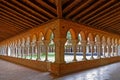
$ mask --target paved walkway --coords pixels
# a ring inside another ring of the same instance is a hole
[[[106,66],[104,66],[97,68],[92,69],[84,71],[71,74],[58,78],[54,78],[47,72],[41,72],[34,70],[18,65],[11,63],[6,61],[0,60],[0,80],[120,80],[120,62],[118,63],[111,64]]]

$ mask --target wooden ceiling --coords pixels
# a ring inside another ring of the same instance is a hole
[[[0,41],[2,41],[13,36],[23,32],[30,29],[37,27],[42,24],[53,19],[60,18],[62,18],[70,20],[87,25],[87,26],[106,31],[117,34],[120,34],[120,0],[0,0]]]

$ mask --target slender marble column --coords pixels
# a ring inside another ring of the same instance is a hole
[[[48,48],[50,41],[48,40],[44,40],[45,48],[45,53],[46,53],[45,57],[45,61],[48,61]]]
[[[81,41],[83,52],[83,59],[81,60],[87,60],[86,55],[86,48],[87,42],[85,41]]]
[[[92,41],[90,41],[90,45],[91,53],[91,58],[89,59],[93,60],[94,59],[93,55],[94,49],[94,42]]]
[[[72,40],[72,44],[74,53],[74,56],[73,61],[77,61],[76,57],[77,45],[78,41],[76,40]]]
[[[101,43],[100,42],[96,42],[97,52],[97,57],[98,59],[101,58]]]

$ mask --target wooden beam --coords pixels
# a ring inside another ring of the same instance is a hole
[[[56,2],[57,12],[57,16],[58,18],[62,18],[63,17],[62,10],[62,0],[55,0]]]
[[[24,5],[19,2],[15,0],[11,0],[17,5],[20,5],[21,6],[25,9],[33,13],[33,14],[38,16],[46,20],[48,20],[48,18],[47,17],[40,14],[41,13],[36,12],[33,10]],[[45,22],[43,20],[40,21]]]
[[[40,7],[39,7],[28,0],[22,0],[25,2],[39,11],[41,11],[45,14],[52,18],[56,17],[55,16],[45,10]],[[58,0],[58,1],[59,1],[60,0]]]
[[[115,14],[109,16],[102,19],[97,22],[92,24],[94,26],[104,24],[108,23],[117,18],[120,18],[120,14],[119,16],[120,12],[116,12]]]
[[[85,14],[92,9],[96,7],[94,6],[96,6],[102,3],[103,2],[105,1],[103,0],[98,0],[98,1],[83,11],[75,16],[74,18],[73,16],[73,20],[75,20],[79,17],[80,17]]]
[[[102,19],[107,16],[111,14],[115,13],[120,10],[120,7],[117,8],[113,10],[108,13],[107,13],[102,16],[95,19],[88,23],[89,24],[91,24]]]
[[[11,4],[4,0],[1,1],[8,5],[16,9],[18,10],[16,11],[19,11],[31,18],[32,18],[38,22],[41,23],[41,20],[38,18],[23,10],[19,8],[12,4]]]
[[[35,21],[29,17],[26,16],[21,14],[14,10],[9,7],[6,6],[2,4],[1,3],[0,7],[7,10],[8,11],[13,13],[21,17],[22,18],[27,20],[31,22],[37,24],[41,24],[39,23],[36,21]]]
[[[47,7],[47,8],[55,13],[57,13],[56,9],[55,9],[51,6],[46,3],[42,0],[36,0],[36,2],[40,3],[40,5]]]
[[[65,17],[68,18],[74,14],[78,11],[86,6],[94,0],[88,0],[88,1],[81,5],[77,8],[75,9],[70,13]]]
[[[74,0],[74,2],[73,2],[69,5],[63,10],[63,15],[65,13],[70,9],[80,2],[82,1],[80,0]]]
[[[89,17],[97,12],[102,10],[104,8],[108,6],[114,2],[114,0],[110,0],[109,2],[98,8],[94,11],[93,11],[89,14],[88,14],[80,19],[79,22],[83,21]]]
[[[97,14],[90,18],[85,21],[84,22],[84,23],[88,23],[90,21],[96,21],[95,18],[98,17],[98,16],[103,14],[103,13],[110,14],[106,12],[110,11],[113,7],[119,6],[120,4],[119,2],[114,5],[108,8],[103,11],[102,11],[98,14]],[[103,15],[103,16],[104,16],[105,15]]]

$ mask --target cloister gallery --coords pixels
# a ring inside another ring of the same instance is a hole
[[[120,61],[120,1],[118,0],[0,0],[0,59],[2,59],[13,62],[14,63],[23,65],[37,70],[49,72],[55,75],[61,75],[77,71],[84,70],[91,68],[93,68],[104,65]]]
[[[88,26],[82,25],[71,21],[60,19],[58,19],[45,24],[44,24],[39,27],[28,31],[22,34],[16,36],[7,40],[3,41],[0,45],[0,54],[5,56],[9,56],[15,58],[15,59],[26,60],[31,61],[31,60],[36,61],[40,62],[39,63],[38,69],[48,71],[52,71],[52,68],[56,67],[52,64],[59,64],[63,63],[66,65],[69,63],[73,64],[77,62],[85,62],[88,60],[92,61],[102,59],[118,58],[118,57],[120,54],[120,42],[119,35],[117,35],[102,31],[91,28],[86,27]],[[24,63],[20,62],[20,64],[27,65],[28,67],[28,63],[26,63],[26,61],[22,62]],[[59,75],[59,72],[52,72]]]

